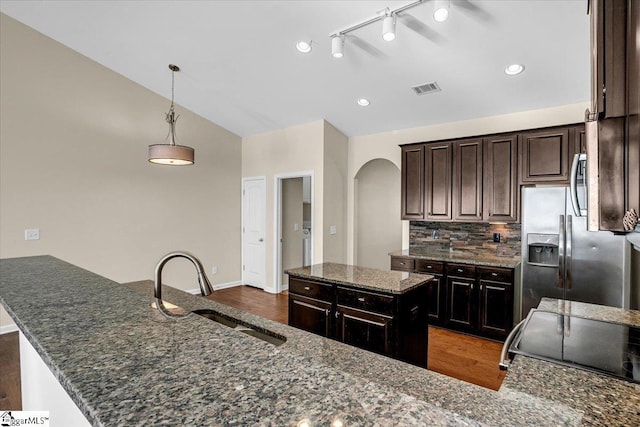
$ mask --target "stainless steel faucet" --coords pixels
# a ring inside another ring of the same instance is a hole
[[[202,295],[205,296],[210,295],[213,291],[211,284],[205,273],[204,268],[198,258],[188,252],[180,251],[175,251],[166,255],[157,263],[155,271],[155,279],[154,294],[156,301],[156,305],[159,310],[165,314],[170,314],[164,306],[162,302],[162,272],[165,265],[168,261],[174,258],[185,258],[192,262],[196,269],[198,281]],[[183,316],[174,316],[175,317],[185,317]]]

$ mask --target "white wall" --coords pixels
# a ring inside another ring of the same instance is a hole
[[[208,272],[216,264],[219,273],[209,276],[214,284],[240,280],[240,200],[241,138],[179,106],[178,142],[196,148],[196,165],[186,167],[155,166],[147,162],[147,145],[163,142],[168,130],[164,117],[169,101],[6,16],[1,14],[0,85],[0,257],[6,258],[44,254],[50,254],[119,282],[153,278],[155,263],[167,252],[179,249],[190,251],[200,257]],[[168,264],[165,282],[183,289],[198,288],[193,268],[186,261]],[[25,228],[40,228],[41,240],[24,241]],[[1,312],[0,325],[10,324],[8,314]],[[165,67],[158,73],[171,73]]]
[[[390,261],[388,253],[399,249],[402,245],[402,223],[399,213],[399,209],[401,201],[400,186],[400,169],[390,161],[382,159],[376,159],[367,163],[360,169],[355,178],[356,228],[356,252],[355,263],[359,266],[382,269],[389,269]]]
[[[392,161],[399,169],[401,165],[401,151],[398,145],[401,144],[471,136],[550,126],[576,123],[584,121],[584,111],[588,106],[588,102],[580,103],[545,109],[521,112],[429,126],[420,127],[349,138],[348,194],[347,211],[347,225],[348,229],[347,250],[347,261],[352,264],[354,259],[355,212],[354,189],[354,179],[361,167],[368,162],[376,158]],[[403,221],[403,230],[402,247],[408,249],[409,221]],[[400,216],[400,208],[398,204],[398,216]]]

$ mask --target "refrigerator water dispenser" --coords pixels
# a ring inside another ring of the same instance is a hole
[[[527,235],[528,257],[528,263],[532,265],[554,267],[558,267],[559,263],[559,235],[555,234],[541,234],[529,233]]]

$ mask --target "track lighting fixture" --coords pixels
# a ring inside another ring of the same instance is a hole
[[[170,144],[159,144],[149,145],[148,150],[148,161],[152,163],[167,165],[192,165],[194,162],[194,149],[188,146],[176,145],[175,140],[175,126],[178,116],[176,116],[174,109],[174,77],[175,73],[180,71],[180,68],[176,65],[171,64],[167,67],[172,71],[171,102],[169,112],[166,113],[166,120],[170,128],[169,132]]]
[[[342,58],[343,56],[344,39],[344,35],[339,34],[337,35],[332,36],[332,40],[331,44],[332,48],[332,56],[335,58]]]
[[[395,39],[396,35],[395,29],[396,25],[396,19],[395,14],[391,14],[387,9],[387,11],[384,18],[382,24],[382,36],[383,40],[387,41],[391,41]]]
[[[409,9],[424,3],[427,0],[415,0],[402,6],[392,9],[387,8],[381,11],[375,16],[352,26],[330,34],[332,50],[332,56],[336,58],[342,58],[343,54],[344,42],[346,34],[371,24],[378,21],[382,21],[382,38],[386,41],[391,41],[395,39],[396,35],[396,19],[397,15]],[[446,8],[447,15],[449,2],[446,0]]]
[[[434,0],[434,20],[438,22],[443,22],[448,19],[449,14],[450,0]]]

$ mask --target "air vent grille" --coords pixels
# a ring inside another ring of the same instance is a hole
[[[415,92],[418,95],[422,95],[435,92],[442,91],[436,82],[431,82],[412,87],[412,88]]]

